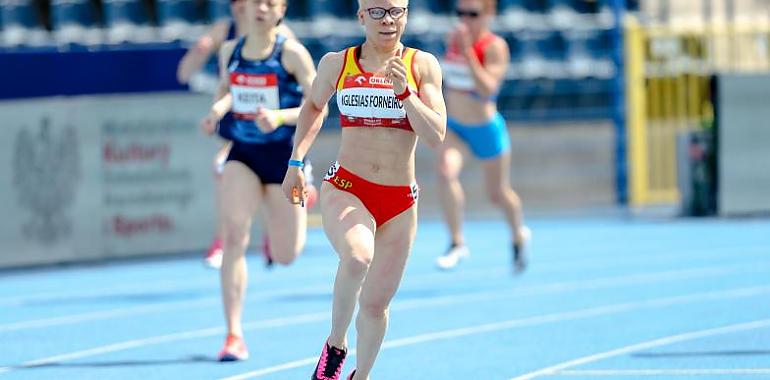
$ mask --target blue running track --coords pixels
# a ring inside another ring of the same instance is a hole
[[[447,236],[441,223],[422,222],[405,278],[393,305],[386,341],[372,375],[372,380],[519,379],[770,379],[770,219],[726,220],[717,219],[658,221],[611,218],[587,219],[532,218],[531,268],[522,276],[511,275],[509,238],[502,222],[476,221],[467,223],[466,232],[472,255],[452,272],[438,272],[432,262],[446,248]],[[251,255],[244,329],[252,358],[242,363],[218,363],[214,359],[225,337],[217,272],[204,269],[198,256],[0,272],[0,379],[309,379],[330,325],[331,288],[337,261],[321,231],[313,228],[306,253],[291,267],[265,271],[258,255]],[[346,362],[345,376],[355,367],[355,355]],[[355,330],[351,328],[351,344],[355,343]]]

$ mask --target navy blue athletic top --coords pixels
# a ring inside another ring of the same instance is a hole
[[[238,142],[254,144],[261,144],[293,139],[296,125],[284,125],[279,127],[274,131],[266,134],[259,130],[254,121],[258,107],[273,110],[300,107],[303,97],[302,88],[294,76],[286,71],[281,62],[282,53],[284,44],[287,40],[285,36],[277,35],[273,49],[269,56],[261,60],[247,60],[242,55],[242,50],[247,37],[242,37],[236,45],[229,61],[228,66],[230,89],[233,99],[232,110],[221,120],[218,132],[221,137]]]

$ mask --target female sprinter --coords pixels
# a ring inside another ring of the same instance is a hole
[[[249,241],[249,231],[253,215],[260,205],[264,206],[269,222],[266,226],[273,261],[287,266],[297,257],[305,244],[307,215],[305,208],[285,203],[280,185],[287,170],[287,163],[291,155],[292,143],[304,91],[309,90],[315,75],[314,63],[307,50],[297,41],[278,34],[278,23],[284,16],[288,0],[246,0],[246,13],[249,26],[247,35],[237,40],[226,42],[220,52],[221,85],[229,94],[213,106],[210,115],[203,121],[203,128],[211,134],[226,111],[233,121],[219,124],[219,135],[233,141],[222,176],[222,214],[224,222],[223,257],[221,272],[222,293],[228,332],[224,347],[219,355],[221,361],[243,360],[248,357],[241,326],[242,303],[247,281],[245,251]]]
[[[342,133],[338,159],[327,171],[321,191],[321,210],[325,232],[340,259],[334,289],[331,331],[311,379],[338,380],[348,347],[347,332],[357,300],[360,308],[356,321],[357,333],[357,368],[347,379],[364,380],[368,378],[386,331],[390,302],[399,285],[416,231],[418,187],[415,182],[414,154],[418,136],[434,149],[443,141],[446,125],[445,106],[442,98],[440,65],[433,55],[401,45],[400,39],[406,25],[408,0],[359,0],[358,20],[365,27],[366,41],[361,45],[324,56],[319,65],[319,74],[300,115],[293,153],[283,185],[284,194],[295,204],[305,196],[301,163],[321,127],[324,107],[335,92],[341,120]]]
[[[461,144],[465,144],[476,158],[482,161],[484,172],[486,192],[489,199],[502,210],[511,229],[514,272],[521,272],[525,267],[524,245],[530,233],[523,224],[522,207],[520,199],[510,186],[510,140],[504,118],[497,112],[496,99],[510,59],[507,43],[489,30],[488,26],[496,11],[496,0],[458,0],[456,11],[460,21],[449,37],[446,56],[442,64],[445,80],[446,102],[449,112],[447,141],[439,148],[437,164],[439,197],[452,240],[450,249],[436,260],[437,266],[442,269],[454,268],[460,260],[470,254],[465,244],[462,229],[462,214],[464,194],[459,178],[463,163],[463,158],[459,149]]]
[[[245,9],[246,0],[230,0],[230,8],[232,19],[219,21],[188,50],[180,61],[177,70],[177,78],[180,83],[187,84],[194,92],[213,93],[215,102],[226,95],[219,83],[219,66],[216,54],[225,42],[245,35],[248,29],[248,24]],[[222,257],[222,249],[223,223],[219,214],[221,212],[220,181],[222,172],[230,147],[229,141],[220,148],[214,159],[214,174],[216,182],[216,199],[217,217],[215,235],[204,257],[204,264],[211,268],[217,269],[221,267]],[[290,38],[295,38],[294,33],[281,22],[278,33]]]

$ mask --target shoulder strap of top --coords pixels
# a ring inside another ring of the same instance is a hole
[[[480,39],[475,42],[473,46],[474,51],[480,62],[483,66],[485,59],[485,52],[488,46],[495,40],[496,36],[493,32],[488,32],[483,35]]]
[[[405,48],[402,58],[407,69],[407,79],[409,86],[416,90],[420,89],[419,88],[419,84],[414,74],[415,66],[416,68],[415,57],[418,50],[413,48]]]
[[[246,38],[245,36],[239,38],[231,54],[230,58],[228,62],[228,67],[230,67],[234,61],[239,60],[240,60],[241,56],[242,47],[243,47],[245,43]]]
[[[229,24],[228,31],[226,36],[226,40],[230,40],[235,38],[237,34],[237,28],[236,24],[234,20],[231,20]]]
[[[350,47],[345,50],[344,55],[344,59],[337,82],[337,90],[341,90],[344,85],[345,77],[351,75],[360,74],[360,71],[356,62],[356,57],[355,55],[356,47]]]
[[[271,54],[268,59],[275,59],[280,60],[283,49],[284,44],[287,40],[287,39],[284,35],[278,34],[277,33],[272,53]]]

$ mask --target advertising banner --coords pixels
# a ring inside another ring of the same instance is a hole
[[[213,156],[221,143],[201,133],[196,125],[210,103],[210,96],[171,93],[25,100],[0,102],[0,112],[5,138],[0,139],[0,184],[3,190],[0,194],[0,237],[5,245],[0,256],[0,267],[200,250],[205,248],[212,237],[214,225],[214,184],[212,166]]]

